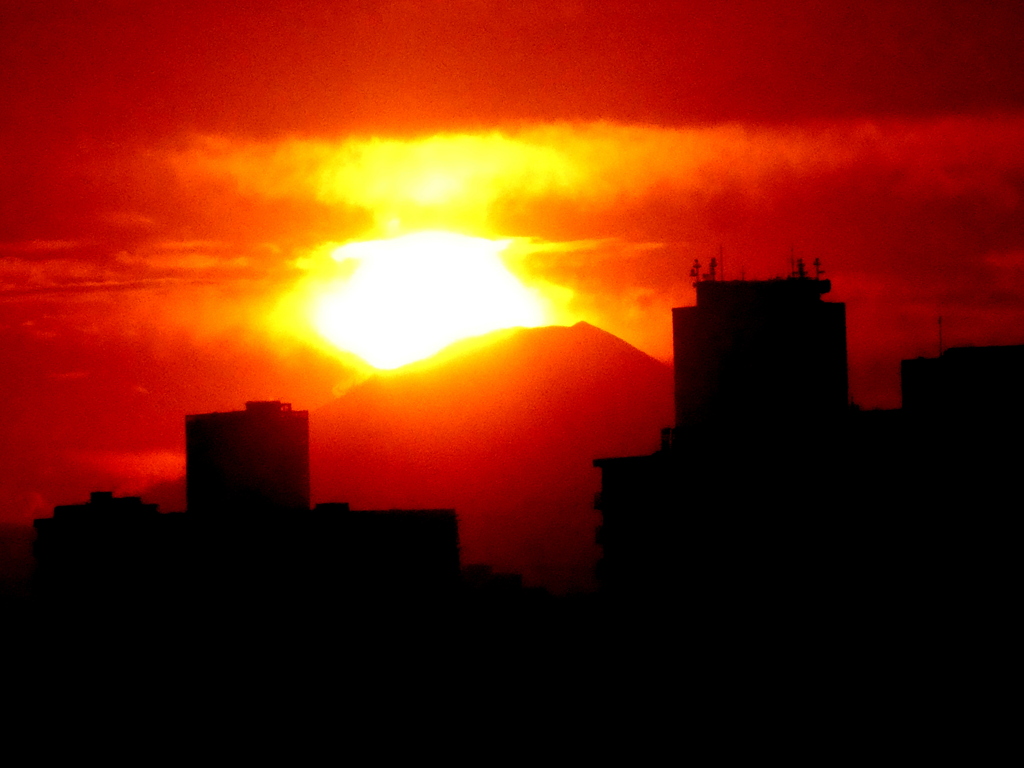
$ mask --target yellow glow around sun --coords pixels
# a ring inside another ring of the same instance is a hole
[[[377,369],[391,369],[431,356],[455,341],[501,329],[519,326],[533,327],[546,323],[542,302],[507,269],[500,256],[510,241],[488,239],[438,231],[426,231],[389,239],[354,242],[335,248],[331,256],[339,263],[356,262],[350,275],[324,287],[312,301],[312,322],[317,331],[334,346],[357,355]]]

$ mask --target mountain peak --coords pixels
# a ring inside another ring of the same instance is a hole
[[[657,447],[660,429],[672,422],[672,375],[670,367],[593,325],[583,322],[574,325],[513,329],[488,336],[428,366],[411,366],[368,380],[310,416],[315,501],[348,501],[361,508],[456,508],[465,562],[481,562],[523,574],[526,582],[560,591],[590,587],[598,553],[594,540],[593,493],[599,488],[599,474],[591,462],[600,456],[648,453]]]

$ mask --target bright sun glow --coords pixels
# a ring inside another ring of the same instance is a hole
[[[376,368],[391,369],[428,357],[457,340],[515,326],[535,327],[546,322],[540,301],[507,269],[500,256],[510,241],[487,239],[431,230],[390,239],[348,243],[333,250],[332,257],[339,262],[353,260],[357,263],[351,275],[320,295],[313,306],[313,323],[320,334],[339,348],[354,353]]]

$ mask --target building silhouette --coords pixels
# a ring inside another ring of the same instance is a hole
[[[452,509],[386,510],[352,510],[347,503],[324,503],[316,506],[304,519],[307,532],[298,568],[307,570],[306,581],[320,591],[324,597],[364,603],[382,598],[407,602],[452,596],[458,587],[460,576],[460,559],[457,516]]]
[[[677,427],[663,431],[661,449],[652,455],[597,459],[593,464],[602,470],[602,489],[595,504],[603,516],[597,537],[603,551],[597,574],[605,593],[635,600],[687,588],[690,599],[750,603],[764,590],[790,595],[807,587],[800,575],[820,553],[806,546],[806,538],[820,523],[820,503],[843,470],[843,458],[837,450],[836,430],[847,412],[847,371],[844,305],[821,301],[831,283],[807,276],[802,267],[788,278],[764,281],[719,281],[707,279],[696,283],[697,306],[673,309]]]
[[[902,447],[901,465],[910,482],[904,482],[901,495],[905,505],[927,511],[928,521],[922,530],[942,533],[932,537],[931,549],[943,558],[942,569],[959,601],[976,612],[986,607],[1000,612],[1006,604],[1019,601],[1018,505],[1020,465],[1023,457],[1019,437],[1024,429],[1024,345],[948,348],[939,357],[904,360],[901,365],[903,407],[896,425],[885,433],[884,440]]]
[[[990,627],[1003,606],[1018,598],[1013,503],[1021,451],[1005,438],[1024,427],[1019,391],[1024,381],[1024,347],[953,348],[937,359],[903,361],[904,409],[866,412],[846,405],[846,349],[842,305],[820,301],[830,285],[800,270],[786,280],[697,283],[697,307],[674,309],[677,426],[663,431],[661,449],[650,455],[596,459],[603,481],[596,503],[603,519],[596,535],[604,553],[597,571],[603,592],[617,604],[676,611],[707,631],[741,632],[830,625],[887,630],[900,636],[962,632],[964,627]]]
[[[55,507],[53,518],[37,520],[35,593],[44,600],[65,607],[146,610],[210,611],[218,606],[254,610],[306,607],[314,610],[357,611],[361,616],[446,602],[458,593],[460,570],[458,522],[453,509],[354,511],[345,503],[320,504],[309,510],[308,414],[282,402],[247,402],[245,411],[186,416],[188,512],[163,514],[137,497],[115,498],[111,492],[94,492],[88,504]]]
[[[52,518],[34,520],[36,538],[34,552],[37,562],[34,587],[37,595],[87,605],[115,601],[125,601],[150,592],[167,573],[167,553],[173,549],[163,515],[159,515],[157,505],[143,503],[139,497],[115,498],[111,492],[93,492],[86,504],[55,506]]]
[[[191,415],[186,417],[186,458],[187,506],[189,512],[201,514],[270,513],[306,511],[310,505],[308,411],[293,411],[290,404],[277,401],[247,401],[245,411]]]
[[[828,280],[795,277],[765,281],[703,281],[696,283],[696,306],[672,309],[677,426],[778,419],[816,418],[844,413],[848,402],[845,305],[820,300],[832,288]]]
[[[947,348],[938,358],[919,358],[901,361],[902,408],[910,416],[953,420],[997,418],[1019,420],[1024,414],[1024,399],[1020,396],[1024,388],[1024,345]]]

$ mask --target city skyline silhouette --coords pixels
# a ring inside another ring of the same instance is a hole
[[[993,413],[1005,424],[1020,422],[1014,394],[1022,373],[1020,347],[948,349],[939,358],[904,362],[909,409],[866,413],[847,404],[844,306],[821,301],[830,283],[807,276],[801,265],[788,278],[764,281],[697,280],[697,306],[673,310],[678,360],[675,370],[675,427],[660,429],[660,449],[651,454],[619,458],[589,457],[604,478],[595,505],[603,520],[597,528],[538,509],[531,518],[511,507],[529,537],[549,537],[563,524],[576,533],[560,545],[574,551],[588,534],[604,553],[599,563],[568,559],[578,570],[590,567],[605,598],[642,604],[683,599],[716,611],[735,601],[745,611],[801,612],[818,598],[844,608],[871,601],[882,609],[916,572],[922,605],[944,601],[943,590],[957,589],[978,604],[998,579],[989,573],[988,559],[1000,546],[988,529],[1006,524],[996,512],[966,513],[975,500],[991,505],[1009,488],[1002,472],[980,485],[974,472],[945,478],[947,466],[996,467],[1013,461],[994,445]],[[56,507],[53,518],[38,520],[36,592],[59,604],[61,592],[100,601],[127,586],[135,603],[200,601],[201,593],[233,594],[243,603],[354,599],[374,603],[406,593],[455,600],[460,568],[458,508],[356,513],[342,500],[311,506],[308,414],[279,401],[248,401],[244,411],[187,416],[188,512],[163,516],[137,498],[95,491],[88,505]],[[487,470],[453,454],[430,471],[442,476],[437,491],[462,499],[463,485],[485,482]],[[470,581],[512,563],[529,585],[560,589],[499,547],[489,565],[477,557]],[[611,338],[588,326],[562,330],[582,346],[599,347]],[[511,463],[507,447],[499,458],[515,485],[530,485],[532,468]],[[493,510],[469,508],[462,518],[485,528],[499,526]],[[603,421],[612,413],[605,389],[590,420]],[[544,364],[549,368],[568,350],[561,338]],[[960,552],[945,563],[926,552],[928,547]],[[865,515],[875,523],[850,530],[849,515]],[[479,432],[475,449],[484,452],[497,436]],[[406,492],[415,495],[425,476],[411,475]],[[544,455],[536,432],[524,451]],[[596,377],[621,378],[623,368],[607,368]],[[911,540],[922,534],[931,542],[924,551]],[[936,438],[942,431],[958,436],[954,445]],[[921,511],[905,506],[910,494],[919,498]],[[480,358],[502,377],[494,356]],[[372,453],[385,469],[396,460]],[[562,583],[587,584],[578,572]],[[458,381],[457,367],[440,373]],[[540,358],[525,369],[536,376]],[[503,437],[519,439],[506,425]]]
[[[1019,585],[1015,497],[1024,327],[1024,4],[1014,0],[631,2],[624,0],[298,0],[290,1],[4,0],[0,17],[0,615],[13,707],[46,737],[12,723],[13,745],[84,747],[65,714],[111,749],[139,744],[135,759],[206,740],[198,753],[304,763],[306,753],[363,757],[348,734],[374,739],[374,757],[410,744],[422,760],[489,741],[478,762],[531,742],[635,762],[753,755],[990,762],[1008,752]],[[251,417],[295,425],[308,413],[308,460],[289,428],[243,434]]]
[[[675,427],[649,429],[655,452],[578,462],[601,469],[601,490],[593,497],[600,524],[577,527],[602,553],[598,561],[569,557],[576,568],[590,568],[598,589],[550,592],[504,565],[500,552],[490,563],[463,559],[458,508],[355,510],[346,502],[295,505],[309,496],[307,413],[280,401],[246,401],[244,411],[188,415],[189,512],[162,514],[139,498],[94,491],[88,504],[58,506],[51,518],[38,519],[32,600],[4,601],[19,637],[26,637],[33,654],[57,655],[37,676],[41,680],[75,674],[77,653],[101,661],[117,677],[137,669],[185,669],[200,689],[226,662],[270,674],[342,677],[355,692],[476,685],[480,693],[573,686],[583,708],[619,706],[599,690],[624,675],[674,679],[681,653],[700,660],[683,668],[696,692],[772,678],[782,663],[788,686],[826,671],[842,690],[870,690],[904,678],[926,690],[935,683],[930,671],[944,663],[941,685],[952,696],[975,688],[968,674],[983,649],[985,668],[999,667],[1005,657],[1006,609],[1017,595],[1014,516],[1007,505],[1019,456],[998,439],[1022,426],[1017,400],[1024,346],[947,349],[935,359],[904,360],[908,409],[863,411],[834,396],[846,393],[845,334],[841,305],[820,300],[828,285],[801,273],[769,281],[703,281],[697,286],[698,305],[675,310],[676,347],[706,367],[675,366],[675,397],[663,392],[670,414],[674,400]],[[431,392],[433,405],[420,396],[409,401],[448,416],[477,413],[468,391],[485,400],[538,376],[538,391],[546,403],[555,381],[591,380],[562,394],[576,414],[558,427],[578,437],[586,426],[625,417],[635,429],[639,388],[609,389],[606,382],[659,364],[593,326],[526,329],[401,384],[386,395]],[[560,423],[540,414],[546,429],[510,431],[507,417],[475,434],[485,450],[502,434],[534,452]],[[562,519],[540,504],[525,520],[542,537]],[[401,400],[381,398],[381,382],[368,382],[369,399],[352,397],[357,413],[376,400],[389,412]],[[504,446],[498,458],[505,470],[537,469],[508,459],[514,454]],[[376,430],[378,445],[397,440],[397,433]],[[447,376],[461,387],[444,393],[435,388]],[[149,636],[146,645],[125,645],[120,637]],[[921,706],[948,711],[947,696]],[[489,373],[491,386],[471,374],[474,366]],[[462,483],[481,479],[469,462]],[[750,386],[763,371],[769,386]]]

